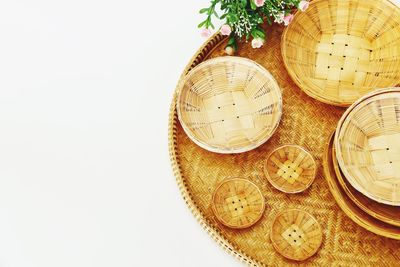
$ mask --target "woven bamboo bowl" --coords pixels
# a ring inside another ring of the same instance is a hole
[[[338,182],[348,197],[362,210],[373,217],[383,222],[396,226],[400,226],[400,207],[383,204],[375,201],[365,196],[361,193],[354,189],[344,177],[336,159],[336,153],[335,149],[332,149],[332,160],[333,166],[336,176]]]
[[[312,215],[302,210],[296,209],[291,209],[279,213],[274,220],[271,227],[270,237],[273,245],[276,250],[285,257],[294,260],[300,261],[309,258],[317,252],[322,242],[322,231],[319,223]]]
[[[237,57],[220,57],[205,61],[194,68],[189,72],[179,85],[179,92],[177,106],[178,116],[184,130],[191,140],[201,147],[212,152],[225,153],[238,153],[248,151],[259,146],[268,140],[275,131],[281,118],[282,110],[282,100],[280,88],[275,80],[269,72],[257,63],[248,59]]]
[[[316,0],[311,2],[309,8],[304,12],[297,12],[292,22],[285,30],[282,36],[281,49],[284,62],[289,74],[301,89],[313,98],[326,103],[341,106],[348,106],[361,96],[375,88],[380,88],[394,86],[400,82],[400,59],[400,9],[388,0]]]
[[[366,196],[378,202],[390,205],[400,206],[400,123],[399,119],[400,101],[400,92],[396,92],[396,89],[388,89],[387,92],[381,91],[377,94],[367,95],[350,107],[339,122],[334,142],[337,160],[344,175],[351,185]]]
[[[253,183],[248,180],[239,178],[234,178],[223,181],[214,191],[212,199],[212,209],[217,219],[226,226],[237,229],[246,228],[252,226],[261,218],[265,208],[265,200],[259,188]]]
[[[264,166],[264,173],[270,183],[277,189],[286,193],[297,193],[306,190],[312,183],[315,177],[317,168],[316,163],[312,155],[303,148],[296,145],[285,145],[273,150],[268,156]]]

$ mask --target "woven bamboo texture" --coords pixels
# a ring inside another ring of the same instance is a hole
[[[374,218],[375,217],[370,216],[357,206],[346,193],[344,189],[341,186],[338,180],[337,175],[338,171],[335,167],[334,161],[336,160],[334,153],[333,138],[333,134],[327,143],[323,161],[324,161],[324,172],[326,180],[332,193],[338,204],[345,213],[356,223],[362,227],[374,233],[399,240],[400,238],[400,228],[383,222]],[[392,266],[399,266],[392,264],[386,264],[381,263],[377,266],[383,265]],[[395,250],[398,251],[398,248]]]
[[[400,206],[400,122],[398,121],[400,106],[400,92],[394,92],[390,89],[387,93],[382,93],[369,97],[368,95],[363,97],[364,100],[356,102],[351,108],[351,111],[344,114],[345,118],[340,121],[343,123],[338,125],[338,131],[335,137],[335,146],[337,153],[337,157],[340,167],[350,184],[359,191],[369,197],[379,202],[392,205]]]
[[[237,57],[221,57],[208,60],[197,66],[189,72],[180,84],[177,104],[178,116],[185,131],[192,140],[202,147],[210,151],[222,153],[236,153],[248,151],[260,145],[270,138],[278,126],[282,112],[282,100],[280,88],[270,73],[257,63],[245,58]]]
[[[316,253],[322,242],[322,232],[321,227],[317,220],[310,214],[298,209],[291,209],[282,212],[277,215],[272,224],[270,236],[272,242],[277,251],[287,258],[300,261],[307,259]]]
[[[265,209],[265,200],[259,188],[253,183],[245,179],[237,178],[234,178],[223,181],[214,192],[212,202],[212,208],[217,219],[223,224],[229,227],[238,229],[250,227],[260,219]]]
[[[332,151],[333,164],[337,180],[345,192],[348,197],[361,209],[368,214],[379,220],[389,224],[395,225],[400,227],[400,207],[383,204],[375,201],[365,196],[351,186],[350,184],[344,176],[340,169],[338,162],[337,163],[335,148]]]
[[[190,140],[179,123],[176,110],[176,92],[171,105],[169,127],[169,147],[173,170],[183,197],[193,215],[218,244],[240,260],[252,266],[285,266],[296,265],[293,261],[286,259],[275,250],[269,238],[272,221],[279,212],[291,208],[300,208],[312,214],[320,222],[324,237],[323,242],[318,252],[303,263],[312,266],[373,266],[396,266],[400,260],[399,241],[378,236],[357,225],[341,210],[330,192],[322,171],[322,158],[327,140],[343,112],[343,109],[321,103],[302,92],[290,78],[284,66],[280,51],[280,41],[283,28],[276,26],[267,29],[268,44],[258,50],[252,49],[250,44],[241,44],[238,55],[252,59],[270,71],[277,81],[282,91],[283,99],[283,115],[280,125],[275,133],[266,143],[254,150],[239,154],[217,154],[204,150]],[[241,177],[251,180],[259,187],[266,199],[266,210],[259,222],[250,228],[241,230],[230,229],[219,223],[212,210],[212,194],[218,184],[227,177]],[[317,176],[309,189],[299,194],[285,194],[274,189],[263,175],[263,168],[266,157],[271,151],[283,144],[297,144],[307,149],[315,158],[318,168]],[[184,74],[204,60],[224,55],[224,48],[227,40],[217,34],[209,40],[193,57],[184,71]]]
[[[315,177],[317,168],[316,163],[311,154],[301,147],[294,145],[285,145],[276,149],[267,157],[264,168],[265,176],[272,185],[279,190],[286,193],[298,193],[303,191],[311,185]]]
[[[400,82],[400,38],[400,9],[388,0],[317,0],[311,2],[310,7],[304,12],[297,12],[292,23],[288,26],[283,35],[282,50],[284,61],[293,80],[309,95],[324,102],[341,106],[348,106],[362,95],[376,88],[395,86]]]

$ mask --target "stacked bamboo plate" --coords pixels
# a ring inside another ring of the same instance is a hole
[[[400,125],[400,88],[389,88],[372,92],[359,99],[344,113],[338,124],[333,140],[328,145],[327,165],[326,176],[335,181],[348,200],[363,214],[363,218],[372,217],[374,232],[382,234],[380,228],[389,229],[384,235],[388,236],[392,232],[396,233],[400,232]],[[354,217],[353,213],[350,217]]]

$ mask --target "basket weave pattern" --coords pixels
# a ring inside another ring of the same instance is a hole
[[[239,56],[247,57],[263,65],[276,79],[283,93],[283,116],[280,126],[268,142],[249,152],[232,155],[219,155],[201,149],[188,138],[178,121],[176,110],[176,93],[171,106],[170,120],[169,145],[173,169],[183,196],[193,214],[208,233],[223,247],[238,258],[250,265],[288,266],[294,264],[276,252],[268,237],[273,219],[280,211],[291,208],[300,208],[314,215],[321,224],[324,237],[323,243],[316,255],[306,260],[308,264],[316,266],[341,265],[395,265],[400,261],[400,242],[375,235],[358,226],[342,212],[331,195],[323,175],[321,164],[325,144],[330,134],[334,129],[343,109],[321,103],[307,96],[293,83],[285,69],[280,53],[280,37],[283,29],[277,25],[267,29],[268,45],[255,51],[248,43],[239,48]],[[266,211],[258,223],[251,228],[238,231],[222,226],[215,217],[211,205],[213,192],[218,184],[226,177],[244,177],[249,179],[259,187],[266,199]],[[297,144],[306,148],[314,157],[317,163],[318,171],[314,182],[308,190],[300,194],[288,195],[273,189],[262,173],[266,157],[273,149],[285,143]],[[205,44],[191,60],[184,73],[207,58],[222,56],[226,41],[220,35],[216,35]]]
[[[347,115],[343,122],[337,135],[337,139],[336,147],[338,155],[338,161],[341,168],[350,183],[360,192],[379,202],[387,204],[400,206],[400,182],[399,178],[400,168],[400,124],[398,120],[400,105],[400,92],[387,92],[367,98],[355,106]],[[392,90],[399,90],[395,88]]]
[[[248,151],[264,143],[274,132],[278,126],[282,111],[282,105],[281,92],[276,82],[269,72],[255,62],[244,58],[234,57],[221,57],[204,62],[191,71],[180,84],[177,107],[179,118],[187,134],[200,146],[210,151],[222,153],[234,153]]]
[[[297,12],[294,20],[285,31],[283,37],[282,50],[290,75],[305,92],[319,100],[324,102],[342,106],[347,106],[364,94],[376,88],[393,86],[400,82],[400,48],[400,24],[400,9],[388,0],[317,0],[312,2],[306,12]]]

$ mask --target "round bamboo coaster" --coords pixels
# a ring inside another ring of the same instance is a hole
[[[285,145],[273,150],[268,157],[264,165],[264,173],[270,183],[277,189],[286,193],[297,193],[305,190],[313,183],[316,173],[316,163],[312,155],[303,148],[296,145]]]
[[[290,259],[299,261],[307,259],[316,253],[322,242],[322,231],[320,226],[316,219],[313,216],[306,212],[298,209],[292,209],[280,213],[277,215],[272,224],[270,235],[271,240],[274,247],[277,251],[285,257]]]
[[[400,63],[399,59],[400,33],[400,9],[389,0],[316,0],[311,2],[309,8],[304,12],[297,12],[292,22],[285,30],[282,36],[281,49],[284,62],[289,74],[299,87],[310,96],[323,102],[340,106],[348,106],[361,96],[375,88],[394,86],[400,82]]]
[[[350,111],[344,114],[345,119],[341,120],[338,126],[338,131],[335,136],[335,146],[338,163],[344,175],[353,187],[368,197],[378,202],[390,205],[400,206],[400,122],[398,118],[400,106],[400,93],[390,89],[386,92],[382,92],[371,97],[366,96],[350,108]]]
[[[215,190],[212,199],[212,208],[217,219],[226,226],[233,228],[246,228],[255,224],[261,217],[265,208],[265,200],[259,188],[253,183],[247,180],[238,178],[224,180]]]
[[[324,176],[326,180],[330,190],[336,202],[346,215],[357,224],[369,231],[378,235],[394,239],[400,240],[400,227],[395,226],[376,219],[365,212],[358,207],[350,198],[345,192],[338,181],[335,171],[334,166],[333,159],[333,155],[334,139],[332,134],[329,139],[326,145],[325,151],[323,157]],[[379,245],[379,242],[376,242],[376,245]],[[367,235],[366,231],[363,235]],[[394,251],[397,251],[397,245],[396,248]]]
[[[400,207],[388,205],[376,202],[370,199],[354,189],[344,177],[337,162],[335,149],[333,147],[332,152],[332,160],[337,180],[348,197],[362,210],[368,214],[381,221],[396,226],[400,226]]]
[[[280,88],[275,80],[267,70],[255,62],[248,59],[237,57],[220,57],[203,62],[191,70],[181,82],[178,87],[179,92],[177,106],[178,117],[186,133],[196,144],[209,151],[221,153],[238,153],[248,151],[259,146],[268,140],[276,130],[282,114],[282,100]]]

